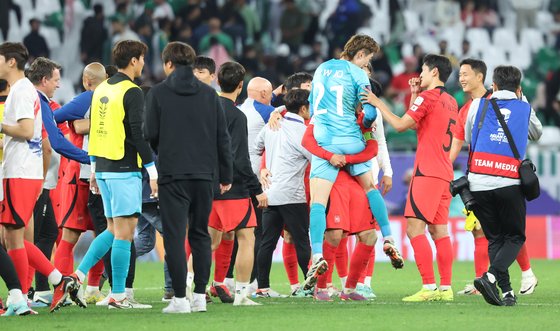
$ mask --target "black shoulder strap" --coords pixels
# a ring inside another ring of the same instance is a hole
[[[515,158],[519,160],[520,156],[510,131],[504,119],[502,114],[499,110],[499,106],[497,104],[496,99],[491,99],[491,102],[495,113],[497,118],[499,121],[506,136],[508,140],[509,145],[513,153]]]
[[[475,149],[479,134],[486,116],[486,114],[489,104],[488,99],[484,98],[484,102],[482,110],[477,126],[477,134],[476,139],[473,145],[473,150]]]

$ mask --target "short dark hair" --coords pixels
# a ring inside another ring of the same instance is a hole
[[[195,60],[196,54],[193,48],[189,45],[185,43],[181,42],[174,41],[167,44],[164,49],[162,53],[162,60],[165,65],[168,62],[172,62],[173,65],[193,65]]]
[[[309,91],[304,89],[293,89],[288,91],[288,93],[284,96],[284,100],[287,111],[293,113],[299,113],[301,106],[308,106],[309,104],[308,97],[309,99]]]
[[[246,72],[244,67],[240,64],[236,62],[231,61],[223,64],[220,68],[218,74],[218,83],[222,91],[226,93],[230,93],[234,91],[239,85],[243,81]]]
[[[94,13],[96,16],[103,13],[103,5],[98,3],[93,6],[94,12]]]
[[[21,43],[9,42],[5,42],[0,45],[0,55],[4,56],[6,62],[13,58],[16,61],[18,70],[24,70],[26,64],[29,58],[29,54],[27,48]]]
[[[433,54],[429,54],[424,57],[423,62],[430,70],[437,68],[439,73],[439,79],[445,83],[448,79],[452,71],[451,61],[446,56]]]
[[[506,90],[514,92],[520,87],[522,74],[520,70],[516,67],[512,66],[499,66],[494,69],[493,76],[493,81],[497,86],[499,90]]]
[[[383,95],[383,88],[381,84],[377,80],[373,79],[369,79],[370,84],[372,93],[379,97]]]
[[[6,90],[8,86],[8,82],[6,80],[2,79],[0,79],[0,92],[4,91]]]
[[[195,58],[193,66],[194,69],[206,69],[212,74],[216,73],[216,66],[215,62],[212,58],[205,56],[200,55]]]
[[[106,73],[108,78],[110,78],[118,72],[118,68],[114,65],[106,65],[105,68]]]
[[[312,81],[313,77],[311,74],[304,72],[297,72],[288,77],[285,82],[284,86],[286,89],[288,91],[295,88],[300,88],[301,84]]]
[[[483,82],[485,81],[487,72],[487,67],[484,61],[476,59],[470,58],[466,58],[468,59],[465,59],[460,62],[460,66],[467,65],[469,65],[474,72],[478,73],[482,73],[483,77]]]
[[[120,69],[125,69],[130,63],[133,58],[140,59],[141,56],[145,55],[148,49],[146,45],[140,41],[130,40],[122,40],[117,43],[113,48],[112,53],[113,60],[116,66]]]
[[[43,57],[37,57],[32,63],[26,71],[26,75],[29,80],[35,85],[39,84],[43,78],[51,79],[53,75],[53,71],[56,69],[61,69],[61,66],[57,63],[47,58]]]

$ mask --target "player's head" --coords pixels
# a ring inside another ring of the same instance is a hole
[[[501,90],[505,90],[510,91],[516,93],[519,97],[521,94],[521,79],[522,75],[520,70],[513,66],[499,66],[494,69],[493,76],[493,90],[496,91]]]
[[[267,79],[260,77],[253,77],[247,85],[247,93],[248,97],[266,105],[270,105],[272,98],[272,84]]]
[[[9,85],[7,81],[3,79],[0,79],[0,96],[4,96],[8,94],[9,92]]]
[[[144,56],[148,50],[147,46],[143,43],[139,41],[131,40],[122,40],[115,45],[112,51],[113,60],[118,69],[131,69],[134,75],[134,79],[140,77],[144,66]]]
[[[310,92],[304,89],[293,89],[288,91],[284,98],[286,109],[289,112],[297,114],[307,120],[310,116],[309,109],[309,102],[308,100]]]
[[[107,78],[107,74],[105,68],[101,63],[97,62],[92,62],[85,67],[83,71],[82,80],[83,86],[87,91],[92,91],[102,82]]]
[[[23,71],[27,62],[29,58],[29,53],[25,46],[21,43],[5,42],[0,45],[0,78],[7,78],[10,72],[17,71]]]
[[[214,60],[210,57],[198,55],[195,59],[193,66],[193,72],[195,76],[202,82],[208,85],[212,84],[216,77],[215,70],[216,72],[216,65]]]
[[[42,57],[37,57],[32,63],[26,71],[26,76],[37,89],[46,94],[47,98],[52,98],[57,88],[59,88],[61,76],[60,73],[61,66],[52,60]]]
[[[232,61],[222,64],[218,73],[218,83],[220,87],[222,92],[227,93],[233,93],[237,92],[237,96],[240,93],[243,87],[243,82],[245,75],[245,69],[241,64]]]
[[[107,76],[107,78],[111,78],[113,76],[118,72],[118,68],[114,65],[107,65],[106,64],[105,69]]]
[[[365,72],[369,79],[370,77],[370,80],[374,72],[373,69],[373,67],[370,60],[369,62],[365,64],[362,68]]]
[[[383,88],[381,84],[377,80],[373,79],[370,78],[369,80],[371,88],[372,93],[373,93],[377,96],[382,96],[383,94]]]
[[[372,38],[368,36],[364,35],[353,35],[348,41],[345,45],[343,50],[341,54],[341,58],[349,61],[361,68],[369,62],[375,53],[379,52],[379,46],[376,41]]]
[[[483,61],[471,58],[467,58],[460,62],[459,81],[462,88],[465,93],[470,93],[484,85],[487,69],[486,65]]]
[[[285,90],[289,91],[295,88],[310,90],[311,90],[311,84],[313,77],[309,73],[303,72],[298,72],[293,74],[287,78],[284,84]]]
[[[421,87],[426,88],[432,84],[436,79],[444,83],[445,83],[449,77],[451,73],[452,69],[450,60],[445,56],[433,54],[427,54],[423,60],[422,71],[420,75],[421,81]]]
[[[170,75],[175,69],[177,65],[187,66],[191,66],[195,63],[196,54],[193,48],[187,44],[182,42],[171,42],[167,44],[162,53],[163,68],[166,76]]]

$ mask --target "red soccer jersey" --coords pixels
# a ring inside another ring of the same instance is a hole
[[[457,122],[453,129],[453,136],[457,139],[464,141],[465,139],[465,125],[468,114],[469,109],[472,103],[472,99],[469,99],[463,106],[459,111]],[[490,92],[486,92],[486,94],[481,98],[485,98],[490,99],[492,95]]]
[[[416,99],[413,104],[406,113],[416,121],[417,129],[418,145],[416,155],[413,174],[439,178],[448,181],[453,180],[453,173],[452,166],[449,156],[453,135],[452,130],[457,121],[458,111],[458,107],[455,99],[442,88],[437,88],[422,92]]]

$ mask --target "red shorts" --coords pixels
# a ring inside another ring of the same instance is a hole
[[[326,230],[338,230],[340,229],[347,233],[350,229],[350,214],[351,188],[346,185],[336,184],[332,187],[326,212]],[[363,191],[360,186],[360,191]]]
[[[2,202],[2,206],[0,222],[2,224],[8,224],[15,225],[18,227],[26,227],[30,220],[33,214],[34,208],[38,198],[42,191],[43,185],[43,180],[39,179],[10,178],[8,179],[3,179],[4,199]]]
[[[222,232],[228,232],[245,228],[257,227],[256,217],[250,197],[245,199],[223,200],[214,200],[212,204],[212,209],[209,218],[208,226],[209,226]]]
[[[433,177],[417,176],[413,176],[410,185],[406,204],[404,216],[408,218],[417,218],[422,220],[429,224],[438,225],[443,225],[448,223],[449,208],[451,200],[451,196],[448,182],[442,179]]]
[[[349,234],[356,234],[365,231],[375,229],[375,225],[376,223],[373,217],[369,204],[368,200],[365,193],[361,187],[359,187],[359,190],[354,189],[351,194],[350,209],[350,225]]]
[[[60,226],[63,214],[62,209],[62,188],[61,190],[62,183],[63,182],[59,181],[55,189],[50,190],[50,194],[49,194],[53,208],[53,210],[56,222],[58,226]]]
[[[78,184],[69,184],[61,181],[59,184],[62,196],[61,205],[61,222],[60,227],[67,228],[84,232],[88,230],[94,230],[93,224],[91,218],[88,207],[89,189],[89,185],[78,180]]]

